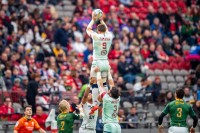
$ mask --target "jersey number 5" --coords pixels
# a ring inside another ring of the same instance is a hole
[[[61,121],[61,130],[63,131],[64,130],[65,122],[63,121]]]
[[[182,117],[182,108],[177,108],[177,113],[178,111],[177,116],[178,117],[180,117],[178,118]]]

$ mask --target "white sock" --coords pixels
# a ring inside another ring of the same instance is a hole
[[[92,94],[93,106],[99,105],[98,97],[99,93],[99,92],[98,88],[92,88]]]

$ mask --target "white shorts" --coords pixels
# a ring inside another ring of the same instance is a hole
[[[174,127],[170,127],[168,131],[168,133],[188,133],[188,128],[184,127],[178,127],[172,126]]]
[[[96,130],[85,129],[81,127],[79,129],[79,133],[96,133]]]
[[[97,75],[96,73],[91,67],[90,76],[91,77],[95,77],[96,79]],[[106,80],[108,76],[108,72],[101,72],[101,76],[102,78],[106,78]]]

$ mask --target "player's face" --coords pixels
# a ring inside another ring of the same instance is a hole
[[[89,93],[87,99],[88,101],[92,100],[92,93]]]
[[[32,115],[32,108],[28,107],[27,107],[25,111],[25,115],[30,116]]]

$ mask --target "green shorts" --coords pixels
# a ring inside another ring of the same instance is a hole
[[[121,133],[121,128],[119,124],[117,123],[106,123],[108,124],[104,124],[104,128],[103,133]]]
[[[107,72],[110,68],[109,61],[107,60],[94,60],[92,63],[92,68],[97,67],[99,68],[101,72]]]

